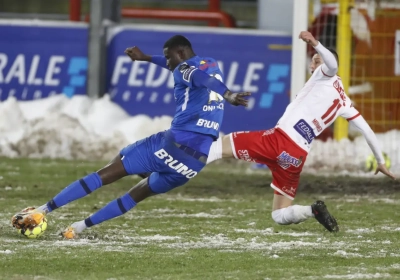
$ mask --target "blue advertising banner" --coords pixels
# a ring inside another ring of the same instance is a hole
[[[43,98],[55,94],[63,93],[69,96],[86,93],[86,82],[88,31],[86,24],[71,24],[49,23],[35,26],[35,23],[25,24],[10,24],[8,20],[7,23],[0,24],[0,102],[6,99],[10,96],[14,96],[20,100],[29,100]]]
[[[123,52],[128,47],[137,46],[146,54],[162,54],[164,42],[177,33],[186,36],[191,42],[195,53],[201,56],[213,57],[217,60],[224,75],[226,84],[233,92],[246,91],[253,93],[248,108],[236,107],[226,104],[222,131],[228,133],[233,131],[266,129],[274,127],[289,102],[291,51],[289,47],[291,43],[291,36],[274,35],[260,32],[235,32],[207,30],[185,29],[172,30],[165,28],[161,29],[122,27],[117,27],[109,30],[108,61],[108,89],[113,101],[119,104],[131,115],[144,114],[152,116],[173,115],[175,110],[173,91],[174,84],[171,72],[156,65],[145,62],[132,62]]]
[[[116,26],[108,29],[107,70],[106,82],[109,94],[114,102],[118,104],[131,115],[144,114],[150,116],[173,115],[175,111],[173,91],[174,83],[171,73],[167,70],[147,62],[132,62],[123,52],[128,47],[137,45],[147,54],[162,54],[164,42],[176,33],[184,35],[190,39],[197,55],[212,57],[218,61],[228,87],[234,92],[247,91],[252,93],[248,108],[236,107],[226,104],[222,131],[228,133],[233,131],[267,129],[274,126],[289,102],[291,52],[289,47],[291,43],[291,36],[264,32],[221,29],[199,28],[139,26],[134,27]],[[10,24],[10,21],[0,21],[0,102],[13,95],[20,100],[29,100],[43,98],[55,94],[63,93],[68,96],[86,93],[87,68],[88,30],[87,25],[55,22],[42,22],[38,25],[31,21]]]

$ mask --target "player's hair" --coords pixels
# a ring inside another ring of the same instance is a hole
[[[185,37],[181,35],[175,35],[166,41],[163,47],[164,48],[174,48],[180,46],[185,46],[190,48],[191,50],[192,46],[189,40]]]
[[[339,58],[337,53],[335,49],[331,48],[327,48],[327,50],[329,50],[334,56],[339,66]],[[317,52],[313,55],[318,54],[318,52]]]
[[[339,63],[339,58],[337,53],[335,49],[331,48],[326,48],[335,56],[335,60],[336,58],[338,65]]]

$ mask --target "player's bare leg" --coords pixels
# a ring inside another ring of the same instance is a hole
[[[325,205],[323,201],[318,201],[314,202],[311,206],[292,205],[293,201],[285,196],[275,193],[274,196],[271,216],[274,221],[279,224],[282,225],[296,224],[304,221],[310,218],[315,217],[319,223],[323,225],[328,231],[335,232],[339,231],[339,228],[335,218],[330,214]]]
[[[292,200],[285,196],[275,193],[274,195],[273,202],[272,211],[271,215],[273,220],[277,223],[281,225],[297,224],[306,220],[313,217],[311,206],[292,205],[293,200]]]
[[[50,212],[66,204],[83,197],[89,194],[103,186],[110,184],[128,175],[123,166],[120,155],[118,155],[109,162],[106,166],[95,172],[73,183],[67,187],[46,204],[38,208],[39,211],[43,210],[46,213]]]
[[[97,173],[100,177],[104,186],[112,183],[128,175],[122,163],[120,154],[119,156],[118,154],[114,159],[109,162],[106,166],[97,171]]]
[[[230,138],[230,134],[224,136],[219,138],[215,141],[211,145],[207,161],[207,165],[208,164],[216,160],[223,158],[234,158],[233,148],[231,142]]]
[[[145,172],[147,173],[142,173],[136,174],[143,179],[148,178],[151,174],[151,172]]]
[[[281,225],[297,224],[310,218],[314,217],[326,228],[330,231],[339,231],[336,220],[330,215],[323,201],[316,201],[313,205],[309,206],[293,205],[293,200],[289,199],[289,198],[279,194],[274,194],[273,204],[271,216],[275,222]],[[212,144],[209,154],[207,165],[213,161],[223,158],[234,158],[233,148],[230,134],[228,134],[219,139]]]
[[[292,205],[293,202],[294,201],[282,195],[276,194],[274,194],[272,209],[272,211],[278,210],[279,209],[286,208]]]
[[[148,180],[147,179],[143,179],[137,184],[128,191],[130,192],[128,192],[134,201],[138,203],[151,196],[157,195],[154,192],[153,193],[148,184]]]

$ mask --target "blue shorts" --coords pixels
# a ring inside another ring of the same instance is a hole
[[[122,162],[125,169],[130,175],[148,172],[153,172],[148,179],[148,183],[152,191],[156,193],[164,193],[174,188],[182,185],[195,176],[206,164],[179,148],[177,146],[170,134],[171,133],[167,130],[138,141],[122,149],[120,152]]]

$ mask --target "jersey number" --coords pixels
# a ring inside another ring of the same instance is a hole
[[[333,102],[333,103],[328,109],[321,117],[321,118],[324,122],[325,126],[326,125],[334,119],[338,111],[341,107],[340,101],[339,99],[335,99]]]

